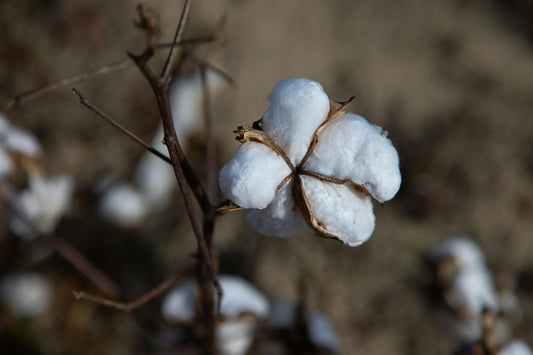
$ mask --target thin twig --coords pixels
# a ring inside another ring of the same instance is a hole
[[[134,141],[143,147],[148,151],[152,153],[167,163],[172,164],[171,160],[165,155],[141,139],[129,130],[123,126],[115,120],[103,112],[84,98],[76,88],[72,89],[73,94],[77,95],[79,99],[81,104],[88,108],[97,115],[105,120],[120,131],[125,134]]]
[[[154,288],[131,302],[125,303],[119,302],[111,299],[93,295],[78,291],[73,291],[73,296],[77,299],[82,299],[117,309],[128,313],[138,308],[161,294],[174,285],[197,264],[197,258],[190,258],[184,266],[173,275],[162,282]]]
[[[171,48],[163,69],[161,73],[160,77],[166,81],[170,78],[170,74],[172,73],[173,67],[175,63],[178,52],[178,44],[181,40],[186,24],[188,20],[190,8],[191,3],[190,0],[186,0],[183,9]]]
[[[135,63],[128,57],[117,62],[92,69],[83,72],[51,83],[41,88],[30,90],[17,95],[10,99],[5,106],[5,110],[21,105],[45,95],[80,82],[104,75],[119,71],[129,67]],[[178,45],[195,45],[219,41],[220,39],[212,35],[207,36],[196,37],[179,41]],[[162,49],[172,47],[174,42],[169,43],[163,43],[152,46],[156,49]]]
[[[198,58],[197,56],[191,55],[193,59],[201,68],[204,67],[208,68],[212,70],[218,74],[229,84],[233,87],[237,86],[236,85],[234,80],[231,76],[230,74],[229,74],[221,68],[203,59]]]
[[[99,76],[115,72],[128,67],[135,63],[130,58],[126,58],[117,62],[97,68],[86,71],[71,77],[66,78],[49,84],[41,88],[22,93],[12,98],[5,107],[8,109],[20,105],[49,93],[82,81],[90,79]]]
[[[77,249],[69,242],[54,235],[48,235],[43,238],[49,245],[73,265],[78,270],[84,275],[95,285],[106,294],[110,297],[117,298],[121,293],[120,289],[117,284],[113,281],[92,263]]]
[[[43,237],[41,239],[67,260],[82,274],[104,293],[112,297],[118,297],[121,292],[117,284],[88,259],[76,248],[69,242],[53,233],[44,233],[40,228],[15,206],[9,192],[2,188],[0,191],[0,199],[7,201],[6,206],[12,214],[24,222],[31,231],[37,235]]]

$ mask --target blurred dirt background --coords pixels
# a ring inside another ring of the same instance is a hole
[[[357,96],[350,109],[387,130],[400,155],[403,183],[396,198],[382,206],[375,204],[377,227],[370,241],[357,249],[314,237],[311,232],[286,240],[260,237],[245,224],[245,211],[220,217],[217,223],[215,243],[221,254],[221,271],[242,274],[272,298],[298,299],[298,280],[303,277],[307,283],[310,308],[328,313],[341,337],[343,354],[450,354],[459,344],[439,325],[423,289],[429,281],[422,259],[424,252],[449,236],[469,235],[480,244],[495,275],[513,281],[523,310],[523,319],[514,334],[533,345],[533,25],[533,1],[393,1],[245,0],[194,0],[186,38],[211,32],[222,15],[226,15],[225,47],[209,49],[209,59],[228,70],[237,86],[220,96],[213,106],[221,166],[239,147],[231,130],[259,119],[268,106],[266,97],[277,81],[291,77],[306,77],[320,82],[330,97],[340,101]],[[74,208],[59,226],[58,234],[72,242],[120,284],[130,299],[153,287],[181,265],[195,249],[195,241],[176,189],[174,204],[136,230],[121,230],[101,222],[94,214],[90,192],[98,178],[107,172],[128,180],[142,150],[78,104],[68,88],[3,113],[13,122],[35,133],[44,144],[46,168],[50,174],[72,173],[77,185]],[[127,51],[140,52],[145,41],[142,33],[132,27],[136,2],[124,0],[21,0],[0,2],[0,101],[3,105],[13,95],[85,70],[122,59]],[[47,274],[54,280],[55,298],[52,311],[32,321],[16,321],[3,312],[0,321],[0,347],[26,353],[81,354],[125,354],[153,352],[150,341],[154,329],[119,311],[72,299],[71,289],[98,291],[58,255],[34,263],[15,257],[25,246],[2,226],[0,237],[0,273],[27,269]],[[75,85],[96,105],[150,141],[159,121],[150,88],[133,66],[123,71]],[[159,16],[163,39],[171,40],[183,2],[156,0],[147,3]],[[189,144],[193,165],[202,170],[201,133]],[[157,318],[159,298],[138,311]]]

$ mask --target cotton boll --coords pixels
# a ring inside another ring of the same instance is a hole
[[[466,237],[458,237],[447,240],[432,250],[429,255],[430,258],[433,262],[438,263],[443,260],[449,258],[454,258],[457,263],[459,268],[476,267],[485,265],[485,258],[480,248],[470,239]]]
[[[264,209],[256,209],[247,214],[247,220],[257,232],[266,236],[287,237],[293,236],[305,229],[306,223],[298,209],[296,208],[294,200],[292,196],[292,188],[293,182],[289,181],[283,185],[281,189],[276,194],[271,203]]]
[[[311,341],[316,345],[328,350],[333,353],[340,353],[340,341],[338,336],[331,323],[327,317],[323,314],[319,313],[315,313],[311,315],[308,321],[309,329],[309,336]]]
[[[26,155],[30,157],[37,158],[41,155],[42,151],[41,146],[39,142],[34,136],[27,132],[15,127],[11,126],[2,133],[0,140],[5,148],[10,151],[14,152],[18,152],[22,154]]]
[[[221,314],[226,317],[231,318],[235,318],[244,313],[248,313],[252,314],[258,318],[266,318],[269,312],[270,305],[266,297],[264,296],[254,287],[250,283],[239,277],[227,275],[221,275],[219,278],[220,285],[224,293],[221,304]]]
[[[305,175],[301,176],[303,189],[309,203],[311,212],[316,219],[318,224],[324,228],[329,233],[333,235],[343,242],[351,246],[356,246],[361,244],[367,240],[371,235],[375,226],[375,220],[371,198],[353,188],[346,185],[323,181],[316,178]]]
[[[16,214],[10,217],[9,226],[12,231],[19,236],[25,239],[32,239],[36,237],[39,232],[46,234],[52,232],[61,217],[69,209],[71,197],[74,187],[74,182],[72,178],[66,175],[49,178],[44,178],[38,175],[31,175],[29,179],[29,188],[14,196],[13,204],[17,212],[23,215],[23,218]]]
[[[15,273],[7,276],[2,279],[0,287],[0,292],[2,299],[6,304],[13,315],[18,318],[29,318],[37,316],[47,311],[50,307],[52,300],[52,287],[49,281],[45,278],[37,274],[29,273]]]
[[[8,176],[13,172],[13,163],[11,158],[7,152],[1,147],[0,148],[0,179],[3,179]]]
[[[144,198],[150,209],[155,209],[159,210],[167,206],[171,196],[172,196],[171,192],[173,188],[176,188],[176,178],[172,167],[168,164],[152,154],[150,153],[142,156],[135,170],[135,182]]]
[[[368,123],[363,117],[349,113],[327,123],[320,133],[318,142],[313,152],[305,164],[304,169],[327,176],[334,177],[342,180],[347,179],[365,187],[372,196],[381,202],[391,199],[398,191],[401,181],[398,155],[390,140],[386,138],[380,127]]]
[[[98,209],[98,213],[102,218],[111,223],[124,227],[131,227],[139,225],[144,219],[148,212],[143,196],[131,186],[124,184],[117,184],[110,187],[103,195],[99,202]]]
[[[253,342],[254,333],[256,326],[256,320],[251,317],[244,317],[243,319],[222,322],[218,327],[216,333],[216,339],[221,354],[228,355],[245,355]]]
[[[306,79],[287,79],[277,83],[275,87],[268,97],[271,104],[262,117],[263,130],[285,151],[293,164],[297,165],[305,155],[311,142],[314,132],[327,117],[330,107],[329,99],[319,83]]]
[[[501,349],[498,353],[498,355],[533,355],[533,351],[531,349],[524,341],[520,340],[513,340],[508,344]]]
[[[172,322],[183,323],[190,322],[194,316],[196,299],[195,298],[195,290],[196,284],[192,280],[188,280],[178,287],[170,291],[163,300],[161,311],[164,318],[168,321]]]
[[[218,279],[224,294],[222,299],[220,311],[221,315],[230,319],[235,319],[244,314],[251,314],[258,318],[265,318],[268,314],[270,306],[268,300],[254,287],[242,278],[226,275],[220,275]],[[196,303],[195,294],[195,289],[196,285],[193,281],[189,280],[178,287],[169,292],[162,305],[162,313],[167,320],[186,322],[192,320]]]
[[[227,163],[224,166],[220,172],[219,179],[220,188],[226,197],[238,205],[245,208],[257,208],[262,209],[267,207],[274,198],[278,185],[292,172],[284,160],[268,147],[260,143],[252,142],[245,142],[239,148],[235,156]]]

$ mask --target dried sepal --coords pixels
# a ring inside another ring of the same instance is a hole
[[[235,211],[240,210],[245,208],[241,207],[229,200],[225,200],[217,209],[217,213],[223,213]]]
[[[297,206],[304,218],[307,224],[315,231],[316,235],[325,238],[341,241],[337,236],[331,233],[326,230],[321,222],[313,215],[309,199],[306,194],[302,184],[301,178],[298,174],[294,179],[293,186],[293,197]]]
[[[236,138],[240,143],[250,142],[254,142],[263,144],[268,147],[272,149],[278,155],[282,157],[290,168],[294,171],[294,166],[283,150],[272,140],[268,134],[261,130],[250,128],[246,129],[240,126],[233,132],[237,134]]]

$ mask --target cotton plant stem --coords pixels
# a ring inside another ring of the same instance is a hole
[[[173,275],[162,282],[148,292],[139,297],[133,301],[127,303],[119,302],[115,300],[94,295],[78,291],[73,291],[73,294],[76,299],[81,299],[117,309],[129,313],[150,301],[164,292],[174,285],[186,275],[198,262],[196,258],[190,258],[185,265],[181,268]]]

